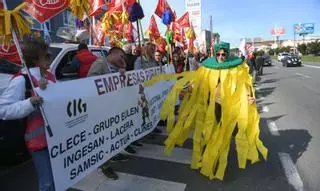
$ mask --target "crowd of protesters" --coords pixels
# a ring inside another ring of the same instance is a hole
[[[181,73],[187,71],[192,71],[196,70],[201,66],[201,62],[208,57],[197,52],[192,55],[185,51],[179,47],[174,47],[171,54],[159,51],[156,45],[151,43],[146,43],[142,48],[134,44],[127,44],[122,48],[114,47],[109,50],[106,58],[98,57],[91,53],[86,44],[79,44],[77,53],[73,58],[71,66],[64,70],[70,70],[78,74],[78,78],[83,78],[113,73],[118,73],[123,74],[128,71],[144,69],[171,64],[173,65],[176,73]],[[16,73],[10,82],[8,87],[2,94],[0,98],[0,120],[12,120],[26,118],[27,120],[26,124],[25,139],[26,145],[30,152],[37,172],[39,185],[39,190],[54,190],[53,178],[51,170],[50,159],[45,138],[44,121],[41,116],[39,108],[43,101],[43,99],[35,94],[32,90],[30,83],[25,71]],[[49,45],[42,40],[32,40],[24,41],[23,52],[23,56],[27,66],[32,76],[33,85],[42,89],[46,89],[48,83],[55,83],[55,76],[48,72],[50,61]],[[138,140],[129,145],[123,152],[115,156],[100,167],[105,176],[114,180],[118,179],[118,176],[112,167],[112,163],[129,160],[129,155],[137,154],[135,148],[144,146]],[[261,65],[260,60],[254,57],[247,61],[251,70],[257,70],[257,62]],[[155,128],[152,135],[162,133],[160,129]],[[166,126],[166,121],[160,121],[159,126]],[[219,57],[224,55],[219,53]]]
[[[119,72],[123,74],[128,71],[143,69],[169,64],[173,64],[177,74],[189,70],[196,70],[200,65],[201,56],[198,52],[193,56],[186,54],[183,49],[178,47],[173,49],[172,58],[167,54],[158,50],[155,44],[147,43],[142,48],[133,44],[127,44],[122,48],[115,47],[110,49],[106,58],[100,58],[91,53],[86,44],[79,44],[77,53],[74,57],[70,66],[63,71],[71,70],[77,73],[79,78],[83,78],[100,75]],[[0,98],[0,120],[9,120],[26,119],[25,142],[27,147],[31,154],[37,173],[39,186],[39,190],[55,190],[54,187],[49,155],[45,136],[44,121],[41,115],[39,107],[42,103],[43,99],[35,94],[32,89],[26,71],[20,71],[11,80],[8,87],[5,89]],[[55,83],[55,76],[48,71],[50,64],[50,60],[49,45],[42,40],[37,39],[33,39],[24,42],[23,51],[23,56],[27,66],[32,76],[32,81],[35,86],[45,90],[48,83]],[[138,140],[126,148],[122,153],[117,155],[101,166],[101,170],[108,178],[116,180],[118,176],[112,168],[112,163],[116,162],[129,160],[128,154],[136,154],[135,147],[144,147]],[[155,128],[154,133],[161,133],[161,129]],[[165,125],[166,121],[160,121],[159,125]]]

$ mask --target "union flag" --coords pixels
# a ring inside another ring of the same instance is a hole
[[[189,12],[186,12],[183,16],[179,18],[176,22],[179,23],[180,26],[183,27],[190,27],[191,26],[190,23],[189,16]]]
[[[162,18],[163,14],[164,14],[165,10],[170,10],[173,16],[173,20],[174,22],[176,18],[176,14],[175,12],[170,6],[166,0],[159,0],[155,11],[155,14],[161,18]]]
[[[40,23],[42,24],[44,22],[50,19],[58,14],[68,8],[69,2],[69,0],[24,0],[27,4],[28,2],[28,6],[25,7],[24,10],[26,12],[30,15]]]
[[[102,8],[105,4],[106,6],[105,0],[90,0],[91,8],[90,12],[90,16],[96,16],[102,13]]]
[[[20,57],[18,53],[16,45],[13,43],[7,46],[1,45],[0,46],[0,59],[6,60],[13,63],[20,65],[22,64]]]

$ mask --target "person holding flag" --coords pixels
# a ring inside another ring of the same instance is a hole
[[[2,93],[0,100],[0,119],[5,120],[21,119],[27,117],[25,136],[25,142],[27,147],[31,153],[38,177],[39,187],[39,191],[55,191],[50,161],[49,153],[47,147],[47,143],[45,135],[44,121],[40,113],[39,108],[43,101],[41,97],[35,95],[30,84],[31,83],[25,73],[20,72],[14,76],[6,90]],[[55,83],[55,76],[47,71],[50,65],[50,55],[48,52],[48,45],[42,40],[35,39],[25,42],[23,50],[23,56],[27,67],[30,71],[33,83],[42,89],[45,89],[48,83]]]

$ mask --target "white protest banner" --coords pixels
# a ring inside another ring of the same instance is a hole
[[[38,90],[39,95],[43,97],[44,101],[44,110],[46,114],[53,133],[52,137],[47,136],[48,148],[50,156],[56,191],[65,190],[73,185],[125,148],[132,142],[143,137],[151,132],[156,126],[159,121],[159,112],[166,96],[174,84],[173,80],[160,82],[151,87],[144,88],[140,83],[147,80],[151,79],[151,77],[160,73],[160,68],[152,68],[144,71],[142,70],[127,72],[125,76],[120,76],[120,74],[112,74],[65,82],[51,85],[44,91]]]

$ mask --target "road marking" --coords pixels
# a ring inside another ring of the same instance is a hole
[[[163,146],[151,144],[145,144],[144,142],[143,147],[139,148],[137,148],[137,153],[131,156],[133,156],[151,159],[160,160],[178,163],[185,164],[191,164],[192,149],[179,148],[175,147],[171,155],[172,156],[166,156],[164,152],[165,147]]]
[[[119,179],[117,180],[111,180],[104,176],[104,175],[100,170],[96,170],[78,183],[72,188],[81,190],[102,191],[129,191],[127,190],[134,191],[152,191],[156,190],[167,191],[171,190],[180,191],[184,191],[186,187],[186,184],[182,183],[169,181],[158,179],[140,176],[126,173],[117,172]]]
[[[267,113],[269,112],[269,108],[267,106],[263,106],[262,108],[262,112]]]
[[[275,122],[271,120],[267,120],[267,124],[270,132],[273,136],[280,136],[280,134],[277,126]]]
[[[289,154],[285,153],[278,153],[278,155],[280,159],[282,165],[289,183],[298,191],[302,191],[304,190],[303,185],[302,179],[301,178],[294,163],[293,162]]]
[[[308,65],[304,64],[302,65],[308,67],[312,68],[316,68],[320,69],[320,67],[318,66]]]
[[[298,191],[303,191],[303,183],[299,174],[289,154],[285,153],[278,153],[278,155],[280,159],[282,165],[289,183]],[[280,136],[279,130],[275,122],[271,120],[267,120],[268,127],[270,132],[273,136]]]
[[[311,78],[311,77],[303,74],[297,73],[295,73],[296,75],[301,76],[305,78]]]
[[[263,97],[259,97],[257,100],[261,101],[265,100],[265,97],[261,96]]]

